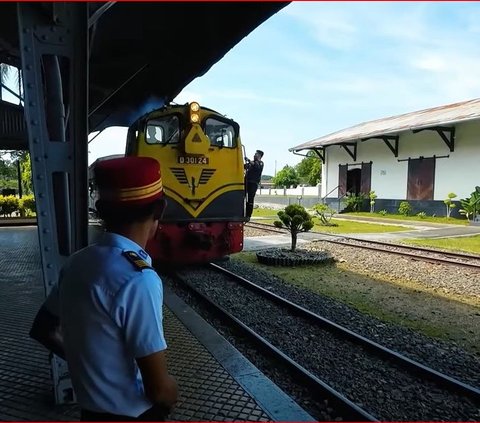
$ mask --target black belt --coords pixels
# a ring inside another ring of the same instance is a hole
[[[167,409],[160,406],[154,406],[137,417],[100,412],[96,412],[84,409],[81,409],[81,416],[79,420],[89,422],[126,422],[130,421],[151,422],[161,422],[165,421],[169,413]]]

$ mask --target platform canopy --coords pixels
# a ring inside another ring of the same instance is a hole
[[[89,3],[90,51],[89,88],[90,132],[112,126],[127,126],[150,106],[159,106],[175,98],[188,83],[205,73],[241,40],[290,2],[98,2]],[[18,36],[16,3],[0,3],[0,62],[21,67]],[[46,16],[51,15],[52,9],[64,7],[64,3],[45,3],[37,3],[44,8]]]
[[[470,120],[480,119],[480,98],[471,100],[437,107],[380,119],[362,123],[315,139],[293,147],[288,151],[297,152],[304,150],[312,150],[323,149],[328,146],[335,145],[342,145],[372,138],[385,139],[391,136],[397,136],[401,133],[407,131],[417,131],[430,128],[438,129],[448,127],[457,123]]]

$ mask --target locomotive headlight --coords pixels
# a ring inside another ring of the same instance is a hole
[[[192,102],[190,105],[190,110],[193,112],[198,112],[200,108],[199,104],[196,102]]]
[[[191,113],[190,118],[191,122],[194,123],[199,123],[200,119],[199,114],[195,113]]]

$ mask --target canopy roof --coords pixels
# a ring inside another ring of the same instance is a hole
[[[289,150],[296,152],[308,149],[319,149],[331,145],[336,145],[344,143],[351,143],[366,138],[383,136],[388,135],[397,135],[402,132],[411,130],[422,129],[442,125],[450,125],[461,122],[480,118],[480,98],[471,100],[447,105],[380,119],[359,124],[315,139],[299,145]]]
[[[232,48],[252,31],[290,2],[105,2],[89,3],[91,21],[96,20],[90,59],[89,82],[90,124],[90,131],[99,130],[109,126],[126,126],[150,108],[158,107],[171,100],[192,80],[204,74]],[[16,3],[0,3],[0,62],[20,67],[20,60],[16,10]],[[51,7],[51,3],[38,3],[46,8]]]

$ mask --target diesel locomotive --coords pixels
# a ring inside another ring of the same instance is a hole
[[[243,226],[245,221],[244,158],[240,136],[240,127],[236,122],[211,109],[200,106],[196,101],[182,105],[171,105],[152,111],[136,120],[130,127],[127,134],[126,155],[146,156],[155,158],[160,162],[165,195],[168,203],[156,235],[147,246],[147,250],[154,260],[161,263],[180,264],[193,264],[211,261],[242,250],[243,246]]]

